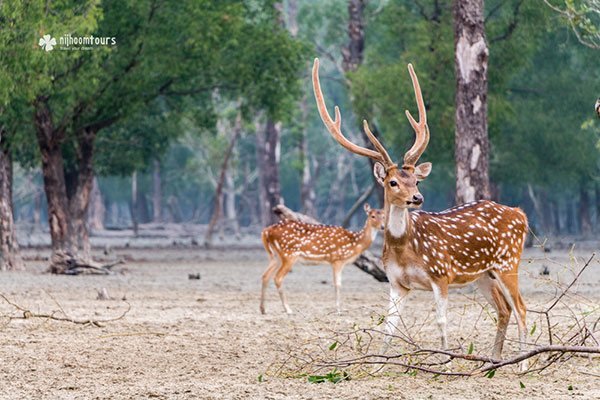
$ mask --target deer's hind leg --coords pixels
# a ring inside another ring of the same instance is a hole
[[[519,290],[518,279],[518,273],[516,269],[506,272],[492,272],[495,278],[497,279],[506,300],[510,305],[516,319],[519,333],[519,348],[521,355],[525,349],[527,332],[526,323],[526,307]],[[527,360],[525,360],[520,363],[521,372],[527,370],[528,366]]]
[[[280,265],[280,261],[277,255],[270,253],[269,256],[269,263],[267,267],[262,276],[262,283],[260,305],[260,312],[265,315],[265,301],[266,291],[268,287],[270,281],[273,275],[279,266]]]
[[[288,274],[296,260],[296,258],[291,258],[282,257],[280,266],[275,275],[274,281],[279,293],[284,309],[287,314],[292,314],[293,312],[289,306],[287,302],[285,294],[284,294],[282,285],[284,277]]]
[[[506,335],[507,327],[510,319],[511,307],[504,295],[501,288],[496,279],[486,273],[476,281],[477,286],[488,302],[496,310],[498,317],[496,337],[494,341],[493,358],[500,359]]]

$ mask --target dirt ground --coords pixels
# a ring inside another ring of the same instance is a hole
[[[350,265],[344,272],[343,315],[336,315],[330,268],[325,266],[296,266],[285,282],[289,302],[296,314],[289,316],[284,314],[275,289],[271,285],[267,300],[267,315],[258,312],[260,276],[266,265],[266,255],[258,249],[229,251],[192,248],[118,249],[117,256],[127,256],[130,260],[112,276],[53,276],[44,273],[46,250],[26,250],[28,268],[26,272],[0,274],[0,294],[37,314],[63,310],[70,318],[103,320],[117,317],[131,307],[124,317],[97,327],[36,318],[8,319],[22,314],[0,299],[0,399],[347,399],[546,398],[600,398],[600,359],[579,357],[541,374],[516,375],[516,367],[498,371],[495,377],[453,378],[436,377],[423,373],[412,375],[393,368],[374,377],[363,377],[344,382],[314,384],[286,370],[286,355],[297,348],[310,348],[315,338],[326,337],[333,331],[372,325],[386,307],[388,287]],[[525,253],[521,276],[522,291],[529,308],[544,308],[557,292],[546,278],[569,282],[574,274],[561,265],[575,265],[566,250],[545,254],[536,249]],[[476,351],[488,352],[494,333],[493,320],[479,305],[483,298],[469,288],[450,296],[449,335],[452,343],[473,341]],[[437,329],[432,321],[433,303],[430,292],[413,293],[406,306],[406,319],[420,329],[417,336],[430,343],[438,343]],[[574,303],[582,302],[582,312],[597,310],[600,299],[600,265],[596,258],[565,301]],[[97,300],[98,290],[105,288],[113,300]],[[504,355],[515,355],[516,345],[508,340]],[[518,338],[513,319],[509,329],[509,340]],[[545,279],[539,275],[545,264],[550,273]],[[188,274],[200,274],[201,280],[188,280]],[[579,261],[590,255],[592,251],[581,251]],[[530,314],[529,327],[537,317]]]

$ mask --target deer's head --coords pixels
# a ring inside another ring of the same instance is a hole
[[[418,123],[407,110],[406,115],[416,134],[415,144],[405,153],[403,163],[401,167],[393,161],[384,147],[371,131],[366,120],[362,122],[365,133],[374,146],[375,150],[356,145],[347,139],[341,131],[341,116],[338,106],[335,107],[335,116],[333,120],[327,110],[320,85],[318,72],[319,60],[315,58],[312,74],[314,92],[319,112],[322,119],[328,130],[335,140],[351,152],[371,158],[375,160],[374,169],[374,174],[378,183],[383,186],[386,205],[393,205],[401,208],[420,207],[424,200],[417,186],[419,182],[427,177],[431,171],[432,164],[428,162],[417,165],[418,160],[426,148],[429,141],[429,132],[425,108],[418,79],[411,64],[409,64],[408,68],[412,81],[419,113],[419,119]]]
[[[372,229],[383,231],[385,227],[385,218],[384,211],[380,209],[372,209],[368,203],[365,203],[364,210],[367,215],[367,222]]]

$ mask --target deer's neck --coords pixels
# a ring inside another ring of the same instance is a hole
[[[376,237],[377,233],[377,229],[373,229],[373,228],[370,224],[368,218],[367,220],[364,227],[360,232],[360,236],[359,243],[363,246],[361,247],[365,249],[369,247],[372,243]]]
[[[386,212],[386,229],[389,234],[396,239],[401,238],[405,236],[409,230],[410,226],[410,217],[409,212],[407,208],[400,208],[390,204],[387,214]]]

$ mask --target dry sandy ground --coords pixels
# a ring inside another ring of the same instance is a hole
[[[39,319],[7,319],[8,315],[20,315],[4,302],[0,306],[0,398],[5,399],[295,399],[351,399],[480,398],[491,399],[524,398],[600,398],[600,363],[599,359],[578,358],[545,373],[517,376],[514,367],[499,371],[494,378],[435,378],[423,373],[411,376],[392,369],[377,376],[338,383],[310,384],[305,377],[285,377],[273,373],[285,359],[288,349],[309,348],[316,338],[330,335],[332,330],[348,330],[354,323],[369,327],[385,307],[388,287],[351,266],[344,271],[344,313],[340,316],[333,313],[334,301],[329,268],[324,266],[297,266],[285,281],[289,301],[296,314],[289,316],[283,314],[275,289],[270,287],[266,315],[258,313],[259,279],[267,257],[259,250],[233,251],[178,249],[121,250],[141,261],[130,261],[115,276],[53,276],[43,273],[45,261],[29,261],[27,272],[0,274],[0,293],[34,312],[43,313],[61,309],[72,318],[109,319],[120,315],[130,303],[131,309],[123,318],[97,327]],[[487,352],[494,334],[493,324],[478,304],[482,297],[467,289],[451,295],[449,333],[452,343],[474,341],[476,351]],[[546,255],[530,250],[522,267],[522,289],[529,308],[542,308],[555,293],[551,285],[538,278],[543,263],[550,267],[550,277],[569,282],[573,274],[550,260],[535,260]],[[417,336],[426,342],[437,343],[437,330],[431,320],[433,305],[430,293],[415,293],[408,303],[405,316],[409,324],[423,325]],[[595,260],[574,290],[581,295],[567,297],[573,304],[586,297],[584,308],[597,306],[600,301],[600,264]],[[97,291],[104,287],[115,300],[97,300]],[[561,263],[568,263],[568,255],[554,251],[551,256]],[[507,355],[515,354],[515,344],[508,342],[505,349]],[[188,273],[201,273],[201,280],[188,280]],[[516,338],[516,328],[513,322],[509,329],[509,338]],[[37,251],[28,250],[28,256],[33,257]]]

